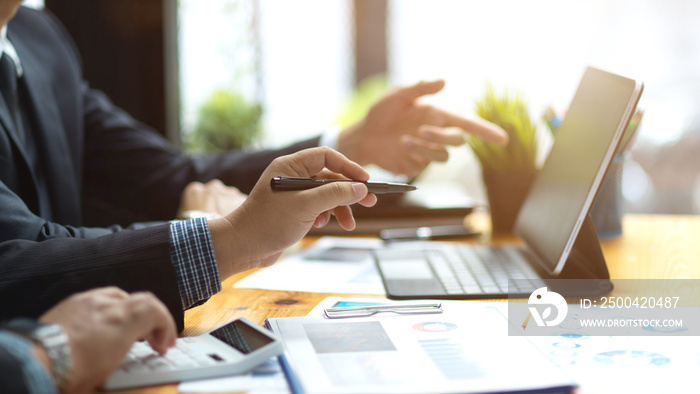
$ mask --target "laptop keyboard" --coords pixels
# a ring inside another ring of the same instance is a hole
[[[510,289],[510,293],[529,293],[542,286],[546,286],[524,259],[515,248],[505,246],[495,247],[480,245],[454,245],[454,247],[426,251],[427,260],[447,293],[452,295],[461,294],[500,294],[509,293],[509,279],[519,279],[511,284],[517,288]],[[515,263],[518,259],[521,263]]]
[[[177,340],[176,346],[168,350],[165,355],[161,355],[154,351],[147,342],[136,342],[120,365],[119,371],[123,373],[137,373],[163,371],[172,371],[184,369],[189,369],[200,366],[203,367],[213,365],[224,360],[216,354],[209,354],[193,352],[185,343],[188,338],[182,338]]]

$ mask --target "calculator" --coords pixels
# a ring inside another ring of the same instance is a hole
[[[240,318],[201,336],[177,338],[175,346],[162,356],[150,348],[147,342],[136,342],[118,368],[106,381],[103,386],[104,389],[120,389],[208,378],[228,376],[248,372],[271,358],[282,354],[283,346],[279,338],[267,330],[244,318]]]

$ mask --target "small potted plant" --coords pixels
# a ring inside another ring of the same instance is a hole
[[[258,141],[262,133],[261,123],[262,109],[260,105],[247,100],[240,94],[226,90],[217,90],[210,97],[199,109],[197,122],[188,142],[189,148],[194,151],[205,152],[212,152],[241,149],[249,146]]]
[[[503,128],[509,136],[509,143],[505,146],[500,146],[486,142],[473,136],[468,139],[468,143],[480,161],[491,213],[492,233],[507,233],[511,232],[521,206],[538,170],[537,165],[538,144],[536,136],[537,130],[530,117],[527,103],[521,94],[505,91],[499,96],[491,85],[487,85],[484,96],[476,102],[476,112],[478,116]]]

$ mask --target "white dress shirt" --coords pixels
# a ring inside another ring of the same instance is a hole
[[[7,26],[3,26],[0,30],[0,54],[6,54],[13,60],[15,64],[18,77],[20,77],[23,75],[23,71],[20,60],[16,51],[14,47],[7,37]]]

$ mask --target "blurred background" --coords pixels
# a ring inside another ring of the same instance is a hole
[[[587,64],[643,81],[646,88],[639,105],[645,112],[622,175],[626,212],[667,213],[700,213],[700,28],[700,2],[692,0],[488,0],[178,0],[49,0],[27,2],[34,6],[49,8],[68,28],[83,56],[86,77],[94,87],[104,90],[119,105],[189,151],[208,151],[236,147],[276,147],[316,135],[330,127],[352,123],[387,86],[412,84],[420,80],[440,78],[447,80],[446,89],[424,101],[470,117],[487,84],[521,93],[528,104],[531,115],[543,127],[542,115],[548,106],[563,115]],[[465,146],[452,151],[450,163],[431,167],[423,178],[463,182],[477,198],[481,198],[478,163]],[[221,129],[237,131],[222,135]]]

